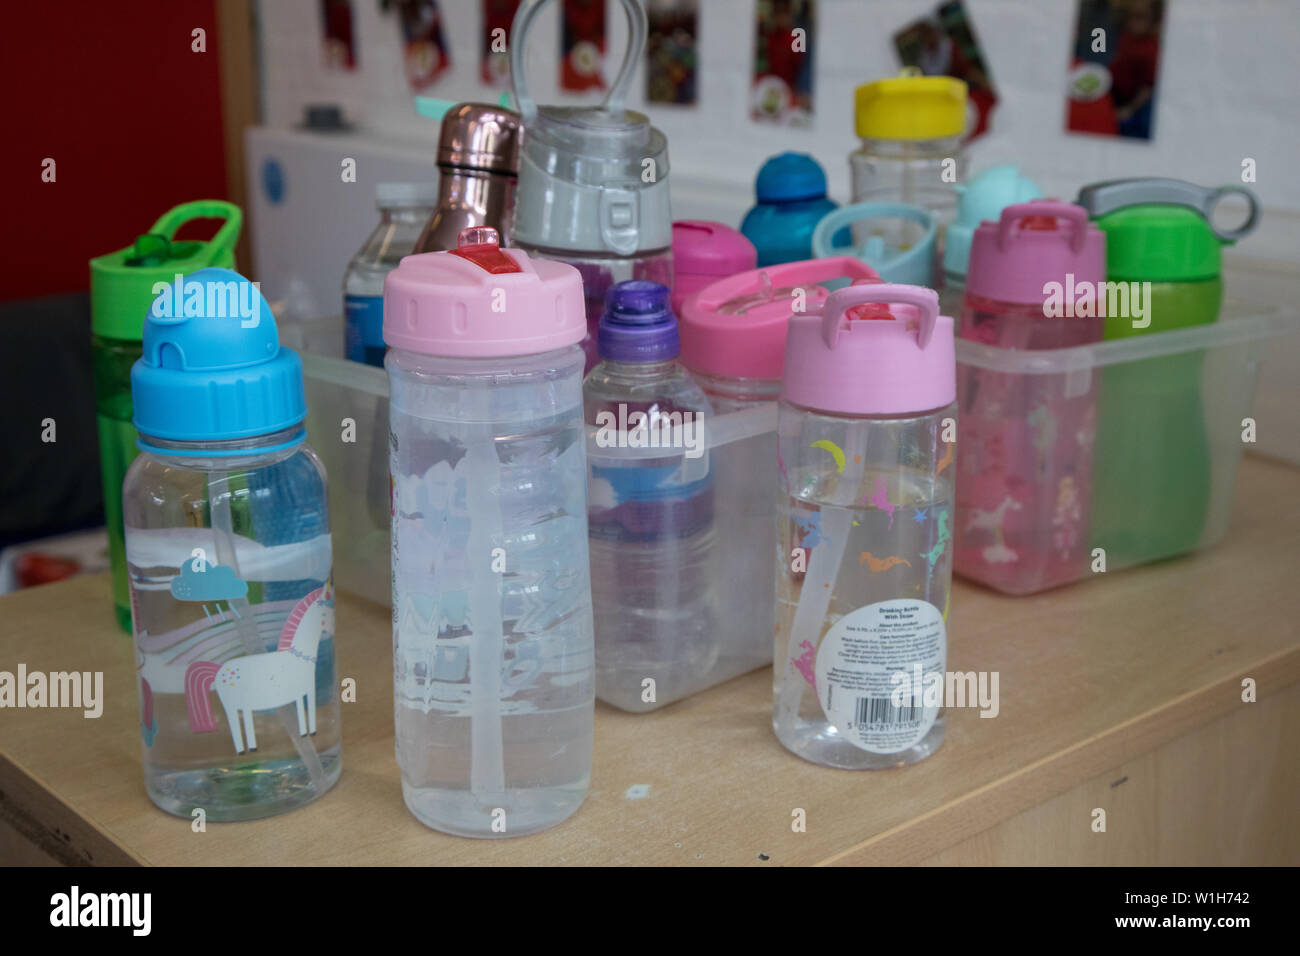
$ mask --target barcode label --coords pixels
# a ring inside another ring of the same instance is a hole
[[[857,699],[855,723],[860,726],[918,726],[926,709],[921,705],[910,705],[899,708],[895,706],[891,698],[883,698],[862,697]]]

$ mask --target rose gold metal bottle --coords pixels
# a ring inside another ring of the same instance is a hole
[[[451,108],[442,121],[437,160],[440,172],[438,205],[415,246],[414,253],[456,249],[459,232],[468,227],[491,226],[503,237],[509,234],[518,169],[519,115],[509,110],[488,104],[463,103]]]

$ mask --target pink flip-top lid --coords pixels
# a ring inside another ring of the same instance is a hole
[[[719,222],[699,220],[684,220],[672,223],[673,285],[671,302],[675,312],[680,316],[683,303],[688,297],[719,278],[754,269],[756,265],[757,255],[754,245],[738,231]]]
[[[566,263],[531,257],[516,249],[500,249],[497,231],[489,227],[470,227],[461,232],[456,250],[407,256],[387,275],[384,286],[383,338],[387,345],[424,354],[451,357],[499,357],[538,354],[581,342],[587,331],[581,276],[577,270]]]
[[[781,399],[809,408],[852,415],[897,415],[938,409],[954,402],[956,395],[956,369],[952,318],[938,315],[938,295],[933,289],[910,285],[877,283],[853,285],[831,293],[818,309],[790,318]]]
[[[976,228],[972,239],[966,285],[967,292],[993,300],[1021,304],[1038,304],[1045,300],[1044,284],[1051,282],[1066,283],[1066,275],[1073,275],[1076,283],[1083,281],[1101,283],[1105,278],[1105,235],[1089,218],[1087,211],[1076,205],[1049,199],[1041,199],[1005,207],[998,222],[984,221]]]
[[[689,369],[717,376],[774,380],[782,378],[787,327],[799,304],[804,312],[813,311],[831,295],[818,283],[839,278],[879,281],[877,272],[855,257],[838,256],[773,265],[744,272],[713,282],[685,302],[678,318],[682,360]]]

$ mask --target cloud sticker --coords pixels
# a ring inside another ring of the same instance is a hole
[[[182,567],[180,573],[171,579],[170,591],[176,599],[184,601],[205,602],[228,600],[245,597],[248,589],[246,582],[238,578],[231,567],[220,565],[207,565],[205,571],[194,571],[194,562],[187,561]]]

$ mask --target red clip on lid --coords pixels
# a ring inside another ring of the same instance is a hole
[[[473,226],[462,230],[458,236],[458,248],[447,252],[472,262],[492,275],[522,272],[519,265],[500,249],[498,232],[493,228],[486,226]]]

